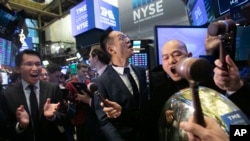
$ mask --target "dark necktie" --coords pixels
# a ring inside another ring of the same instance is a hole
[[[30,99],[29,97],[30,101],[30,105],[31,113],[32,121],[34,128],[35,128],[38,122],[39,116],[39,112],[37,99],[36,95],[34,91],[34,87],[33,85],[29,85],[30,91],[31,89],[30,95]]]
[[[130,68],[124,68],[124,72],[127,76],[129,80],[133,90],[133,94],[137,102],[140,102],[139,101],[139,91],[136,83],[130,72]],[[140,103],[136,103],[138,104]]]

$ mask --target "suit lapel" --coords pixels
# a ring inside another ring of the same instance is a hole
[[[17,92],[21,92],[20,95],[20,104],[18,105],[23,105],[25,109],[28,113],[30,113],[29,110],[26,99],[22,84],[21,81],[17,86],[16,84],[17,88],[17,90],[16,88]]]
[[[130,91],[129,90],[126,85],[125,85],[123,81],[120,77],[118,73],[114,70],[112,66],[109,67],[109,72],[108,70],[106,71],[110,73],[108,73],[108,79],[109,77],[112,81],[110,82],[114,82],[118,84],[117,85],[121,86],[122,91],[127,93],[131,95]]]

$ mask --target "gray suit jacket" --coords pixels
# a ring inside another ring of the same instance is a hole
[[[16,109],[21,105],[23,105],[26,111],[29,113],[29,112],[25,96],[21,82],[7,88],[3,93],[3,97],[1,103],[1,104],[4,108],[3,109],[3,113],[8,117],[8,121],[5,125],[6,129],[8,129],[10,135],[10,141],[32,141],[34,140],[34,136],[36,136],[37,140],[35,141],[40,141],[49,140],[53,141],[58,140],[62,141],[66,139],[65,135],[58,130],[58,125],[63,125],[66,117],[66,109],[63,105],[62,100],[62,95],[59,88],[57,84],[55,84],[43,81],[40,81],[39,108],[39,119],[38,128],[36,132],[34,130],[30,122],[29,126],[24,130],[20,133],[17,133],[16,130],[17,121],[16,118]],[[57,113],[56,114],[56,118],[53,120],[49,120],[44,117],[43,112],[43,108],[47,98],[51,98],[51,103],[54,103],[61,102],[60,107]]]

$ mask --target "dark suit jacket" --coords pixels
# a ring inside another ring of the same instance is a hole
[[[108,66],[105,72],[95,81],[98,86],[98,92],[106,98],[110,100],[114,101],[120,104],[125,111],[131,111],[135,112],[140,110],[140,109],[147,101],[148,96],[146,84],[146,78],[145,69],[133,66],[132,67],[136,74],[139,80],[140,88],[140,99],[138,103],[135,99],[126,86],[123,82],[119,75],[112,67],[113,66]],[[101,130],[105,136],[108,141],[135,141],[138,134],[140,130],[138,125],[133,121],[136,119],[128,118],[131,116],[126,115],[125,112],[119,117],[115,119],[109,119],[103,111],[103,109],[100,105],[100,98],[94,94],[94,106]]]
[[[50,141],[54,141],[58,140],[62,141],[66,140],[66,138],[65,134],[60,132],[58,129],[58,125],[63,125],[66,117],[66,109],[61,103],[59,109],[54,120],[49,120],[44,117],[43,112],[43,108],[47,98],[51,98],[51,103],[63,102],[62,101],[62,96],[59,89],[58,85],[54,84],[48,82],[40,81],[40,93],[39,98],[40,96],[39,115],[39,120],[37,132],[35,133],[32,126],[30,121],[29,126],[19,134],[16,131],[17,120],[16,119],[16,110],[20,105],[24,105],[25,110],[29,113],[29,112],[22,85],[22,83],[20,82],[14,85],[9,87],[3,92],[3,96],[2,103],[4,107],[3,110],[5,115],[9,118],[7,123],[5,124],[5,128],[9,130],[11,135],[9,140],[12,141],[33,141],[33,138],[34,134],[37,138],[38,139],[35,141],[43,141],[45,140]]]

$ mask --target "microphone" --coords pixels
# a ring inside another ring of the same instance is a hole
[[[203,58],[195,58],[187,57],[187,58],[180,60],[176,65],[176,70],[179,75],[188,80],[191,80],[196,82],[200,82],[205,80],[208,79],[211,74],[211,65],[209,61]]]
[[[233,20],[232,19],[228,19],[226,20],[221,20],[217,22],[210,23],[208,27],[208,34],[212,36],[215,36],[224,34],[236,28],[236,26]]]
[[[88,87],[88,90],[92,93],[98,96],[103,103],[105,107],[110,107],[110,105],[105,99],[98,91],[98,85],[92,82],[90,82],[87,87]]]

